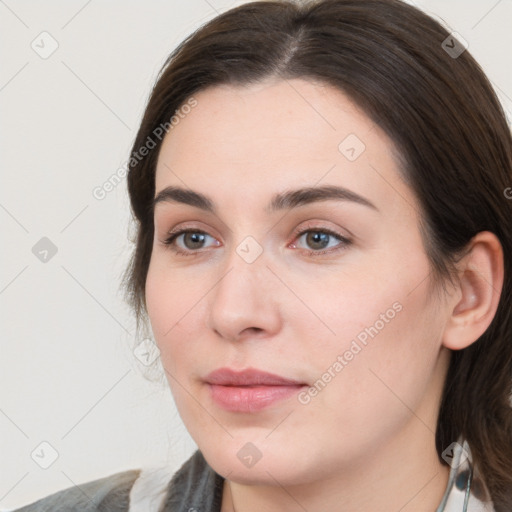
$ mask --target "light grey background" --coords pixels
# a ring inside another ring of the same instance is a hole
[[[2,264],[0,268],[1,345],[0,360],[0,510],[19,506],[66,487],[126,469],[165,464],[177,469],[196,448],[182,424],[166,385],[158,385],[143,378],[147,368],[134,354],[134,321],[119,292],[119,281],[130,251],[128,202],[123,169],[155,76],[168,54],[184,37],[208,19],[242,1],[216,0],[159,0],[151,1],[52,0],[47,2],[0,0],[0,151],[1,159],[0,220],[2,231]],[[510,118],[512,111],[512,0],[427,0],[412,2],[438,18],[461,35],[494,84]],[[92,192],[114,176],[121,182],[100,200]],[[46,246],[34,246],[45,236],[58,248],[53,257]],[[57,43],[54,53],[47,55]]]

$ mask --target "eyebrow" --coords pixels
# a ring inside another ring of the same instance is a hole
[[[338,200],[356,203],[378,211],[378,209],[374,204],[364,197],[348,189],[338,186],[324,186],[320,187],[307,187],[288,191],[274,195],[266,209],[270,213],[285,209],[290,209],[316,202],[331,200]],[[216,213],[215,207],[213,201],[205,195],[191,190],[173,186],[168,186],[160,191],[153,200],[153,209],[158,203],[167,202],[175,202],[189,205],[212,213]]]

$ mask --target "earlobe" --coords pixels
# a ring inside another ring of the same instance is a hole
[[[472,344],[484,333],[491,323],[497,310],[503,284],[504,274],[503,251],[498,238],[491,232],[485,231],[477,234],[469,243],[468,252],[459,263],[459,272],[458,293],[453,295],[452,310],[451,314],[447,321],[443,335],[443,346],[453,350],[461,350]]]

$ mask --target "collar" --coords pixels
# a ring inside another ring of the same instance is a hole
[[[447,487],[440,504],[435,512],[495,512],[493,504],[488,491],[481,476],[479,475],[478,468],[473,464],[471,452],[469,445],[465,440],[459,439],[459,441],[451,444],[448,448],[443,451],[442,457],[449,464],[451,468]]]

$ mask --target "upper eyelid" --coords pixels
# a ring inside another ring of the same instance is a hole
[[[203,228],[198,225],[198,221],[190,221],[178,224],[178,226],[171,229],[165,231],[165,235],[168,236],[186,231],[192,231],[206,234],[215,238],[217,238],[217,236],[211,234],[212,228]],[[213,231],[217,231],[214,228]]]
[[[299,222],[296,224],[301,225],[306,222],[306,226],[300,229],[300,231],[311,229],[331,231],[335,235],[337,230],[345,231],[349,236],[353,236],[351,232],[346,228],[334,228],[318,225],[319,223],[328,222],[333,222],[326,219],[319,219]],[[211,225],[203,229],[197,225],[204,224],[201,220],[194,220],[190,221],[184,221],[177,224],[179,226],[166,231],[168,233],[188,229],[192,229],[210,234],[209,231],[213,229],[213,231],[219,231],[215,228],[212,228]],[[295,228],[291,231],[297,232],[298,228]],[[227,227],[228,231],[232,233],[231,229]],[[162,224],[167,222],[162,220]],[[155,223],[155,227],[157,227],[157,223]],[[226,225],[222,223],[224,227]]]
[[[341,237],[348,238],[335,230],[324,226],[305,226],[305,227],[293,229],[293,233],[295,237],[309,231],[318,231],[325,232],[332,235]],[[216,238],[215,236],[208,232],[208,230],[195,226],[189,226],[185,225],[177,228],[174,228],[166,232],[167,236],[177,235],[188,232],[195,232],[205,234],[212,237]]]
[[[172,206],[176,203],[170,203],[163,201],[163,202],[156,203],[162,207],[154,210],[153,221],[154,225],[157,226],[157,224],[168,224],[169,215],[169,211],[166,211],[165,206]],[[221,227],[230,233],[232,233],[231,229],[216,213],[204,210],[199,211],[199,216],[208,219],[207,222],[215,221],[219,223]],[[194,221],[184,221],[185,223],[192,222],[196,222],[203,223],[199,219]],[[174,214],[170,219],[175,219]],[[182,216],[178,213],[178,217]],[[183,205],[186,207],[188,205]]]
[[[332,221],[328,221],[327,219],[322,219],[318,218],[316,219],[310,220],[299,223],[300,229],[299,227],[295,228],[294,232],[296,233],[311,230],[317,230],[322,231],[322,230],[330,232],[334,235],[353,240],[357,238],[349,229],[344,226],[339,225],[336,227],[330,227],[321,224],[328,222],[332,224],[336,224]]]

